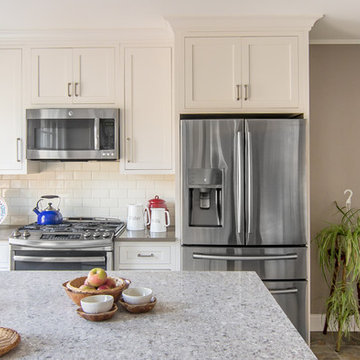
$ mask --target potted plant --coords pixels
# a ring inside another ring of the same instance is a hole
[[[319,252],[319,260],[322,271],[326,281],[330,289],[330,294],[326,302],[326,318],[324,330],[324,334],[326,334],[328,325],[333,329],[338,328],[336,344],[336,351],[340,351],[342,336],[348,336],[351,329],[351,322],[353,318],[356,324],[360,326],[359,310],[360,302],[360,286],[359,288],[360,274],[360,209],[354,209],[340,208],[335,201],[336,207],[341,218],[340,222],[331,224],[320,231],[315,237]]]

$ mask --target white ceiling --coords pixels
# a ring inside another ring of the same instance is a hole
[[[345,39],[351,41],[360,40],[360,0],[354,0],[0,0],[0,30],[55,29],[85,29],[96,28],[100,29],[123,28],[158,28],[165,27],[164,16],[220,16],[255,15],[326,15],[316,23],[310,34],[311,40],[338,40]]]

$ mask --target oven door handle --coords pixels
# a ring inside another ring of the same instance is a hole
[[[256,256],[250,255],[251,256],[242,255],[236,256],[238,255],[225,255],[209,254],[193,253],[193,259],[197,259],[218,260],[231,260],[248,261],[252,261],[275,260],[294,260],[298,258],[298,254],[271,255],[260,255],[262,256],[254,255]]]
[[[87,249],[108,247],[113,245],[108,240],[104,244],[104,240],[91,240],[87,241],[83,240],[68,242],[70,241],[50,241],[34,240],[30,241],[27,239],[19,239],[11,238],[9,241],[10,245],[13,245],[34,248],[39,248],[43,250],[53,249],[57,250],[66,249]]]
[[[37,262],[46,263],[50,262],[59,263],[98,263],[105,263],[105,257],[49,257],[27,256],[23,256],[15,255],[13,258],[14,261],[23,262]]]

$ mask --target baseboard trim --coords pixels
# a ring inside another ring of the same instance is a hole
[[[310,317],[310,330],[313,331],[323,331],[325,320],[325,314],[311,314]],[[360,330],[355,324],[353,321],[351,327],[353,330],[351,331],[354,331],[359,332]]]

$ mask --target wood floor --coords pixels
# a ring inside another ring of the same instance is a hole
[[[335,351],[336,333],[328,333],[326,336],[321,333],[323,332],[311,332],[311,343],[310,347],[319,360],[334,360],[332,359],[340,360],[360,360],[360,333],[351,333],[350,338],[343,340],[341,351],[338,353]]]

